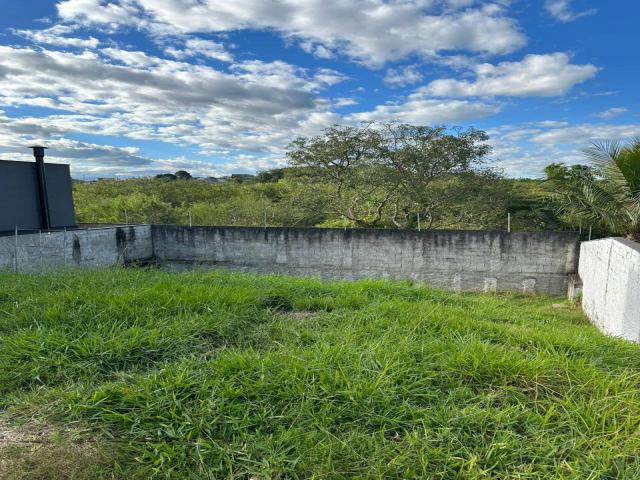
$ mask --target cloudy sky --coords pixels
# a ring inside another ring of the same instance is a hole
[[[640,63],[637,59],[639,0],[625,0],[323,0],[0,0],[0,159],[29,159],[28,145],[41,141],[50,147],[49,159],[71,164],[74,177],[131,176],[186,169],[199,176],[251,172],[284,164],[282,150],[294,136],[312,135],[333,124],[352,124],[367,120],[408,122],[413,124],[474,126],[489,131],[494,149],[491,161],[511,176],[538,176],[548,162],[580,162],[580,150],[594,140],[640,137]]]

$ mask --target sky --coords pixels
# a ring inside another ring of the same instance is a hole
[[[597,140],[626,140],[640,135],[640,63],[638,59],[640,0],[543,0],[0,0],[0,159],[30,160],[29,144],[48,145],[48,161],[70,163],[74,178],[145,176],[185,169],[200,177],[253,172],[286,165],[285,148],[295,137],[317,135],[332,124],[353,125],[369,121],[472,127],[487,130],[493,150],[488,163],[512,177],[540,177],[547,163],[584,163],[581,150]]]

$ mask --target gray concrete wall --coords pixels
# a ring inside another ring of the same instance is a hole
[[[261,273],[276,273],[337,279],[382,278],[415,280],[456,291],[486,291],[507,290],[558,295],[566,295],[569,278],[577,271],[578,249],[577,235],[572,233],[526,232],[511,233],[488,231],[432,231],[290,228],[146,226],[111,227],[19,235],[17,249],[14,236],[0,237],[0,269],[30,271],[68,266],[106,266],[134,261],[155,259],[161,263],[189,267],[196,264],[214,268],[223,268]]]
[[[609,238],[581,243],[579,274],[583,283],[583,309],[592,322],[605,333],[640,343],[640,244],[621,238]]]
[[[33,271],[58,268],[66,266],[107,266],[125,263],[130,261],[145,260],[153,257],[151,226],[147,225],[112,227],[89,229],[82,229],[18,235],[17,239],[11,235],[0,237],[0,269],[24,271]]]
[[[370,277],[417,280],[455,291],[486,291],[505,290],[566,296],[569,277],[578,271],[578,237],[576,233],[537,232],[455,231],[431,231],[292,228],[210,227],[152,226],[155,257],[162,263],[190,265],[195,264],[262,273],[277,273],[337,279],[356,279]]]

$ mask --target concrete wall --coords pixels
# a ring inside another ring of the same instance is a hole
[[[209,227],[153,226],[154,253],[158,261],[175,265],[199,264],[252,272],[319,276],[329,279],[355,279],[367,277],[378,277],[396,279],[413,279],[456,291],[485,291],[506,290],[557,295],[566,295],[570,275],[577,273],[578,255],[578,236],[572,233],[530,232],[509,233],[492,231],[431,231],[291,228]]]
[[[151,227],[147,225],[113,227],[90,229],[83,229],[63,231],[18,235],[16,249],[16,237],[11,235],[0,237],[0,269],[24,271],[33,271],[71,266],[110,266],[130,261],[150,259],[153,255]]]
[[[108,266],[132,261],[154,259],[164,264],[189,267],[196,264],[212,267],[264,273],[276,273],[337,279],[381,278],[417,280],[455,291],[482,291],[513,290],[527,293],[566,294],[569,280],[577,271],[578,249],[577,235],[572,233],[526,232],[511,233],[486,231],[431,231],[289,228],[143,226],[86,229],[19,235],[16,249],[15,236],[0,236],[0,269],[30,271],[68,266]]]
[[[640,342],[640,244],[621,238],[610,238],[581,243],[579,274],[583,283],[583,309],[592,322],[605,333],[634,341]]]

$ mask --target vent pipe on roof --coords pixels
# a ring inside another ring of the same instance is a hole
[[[44,159],[46,147],[40,146],[31,146],[36,162],[36,170],[38,185],[41,219],[42,228],[48,231],[51,227],[51,222],[48,196],[47,191],[47,187],[45,167]]]

